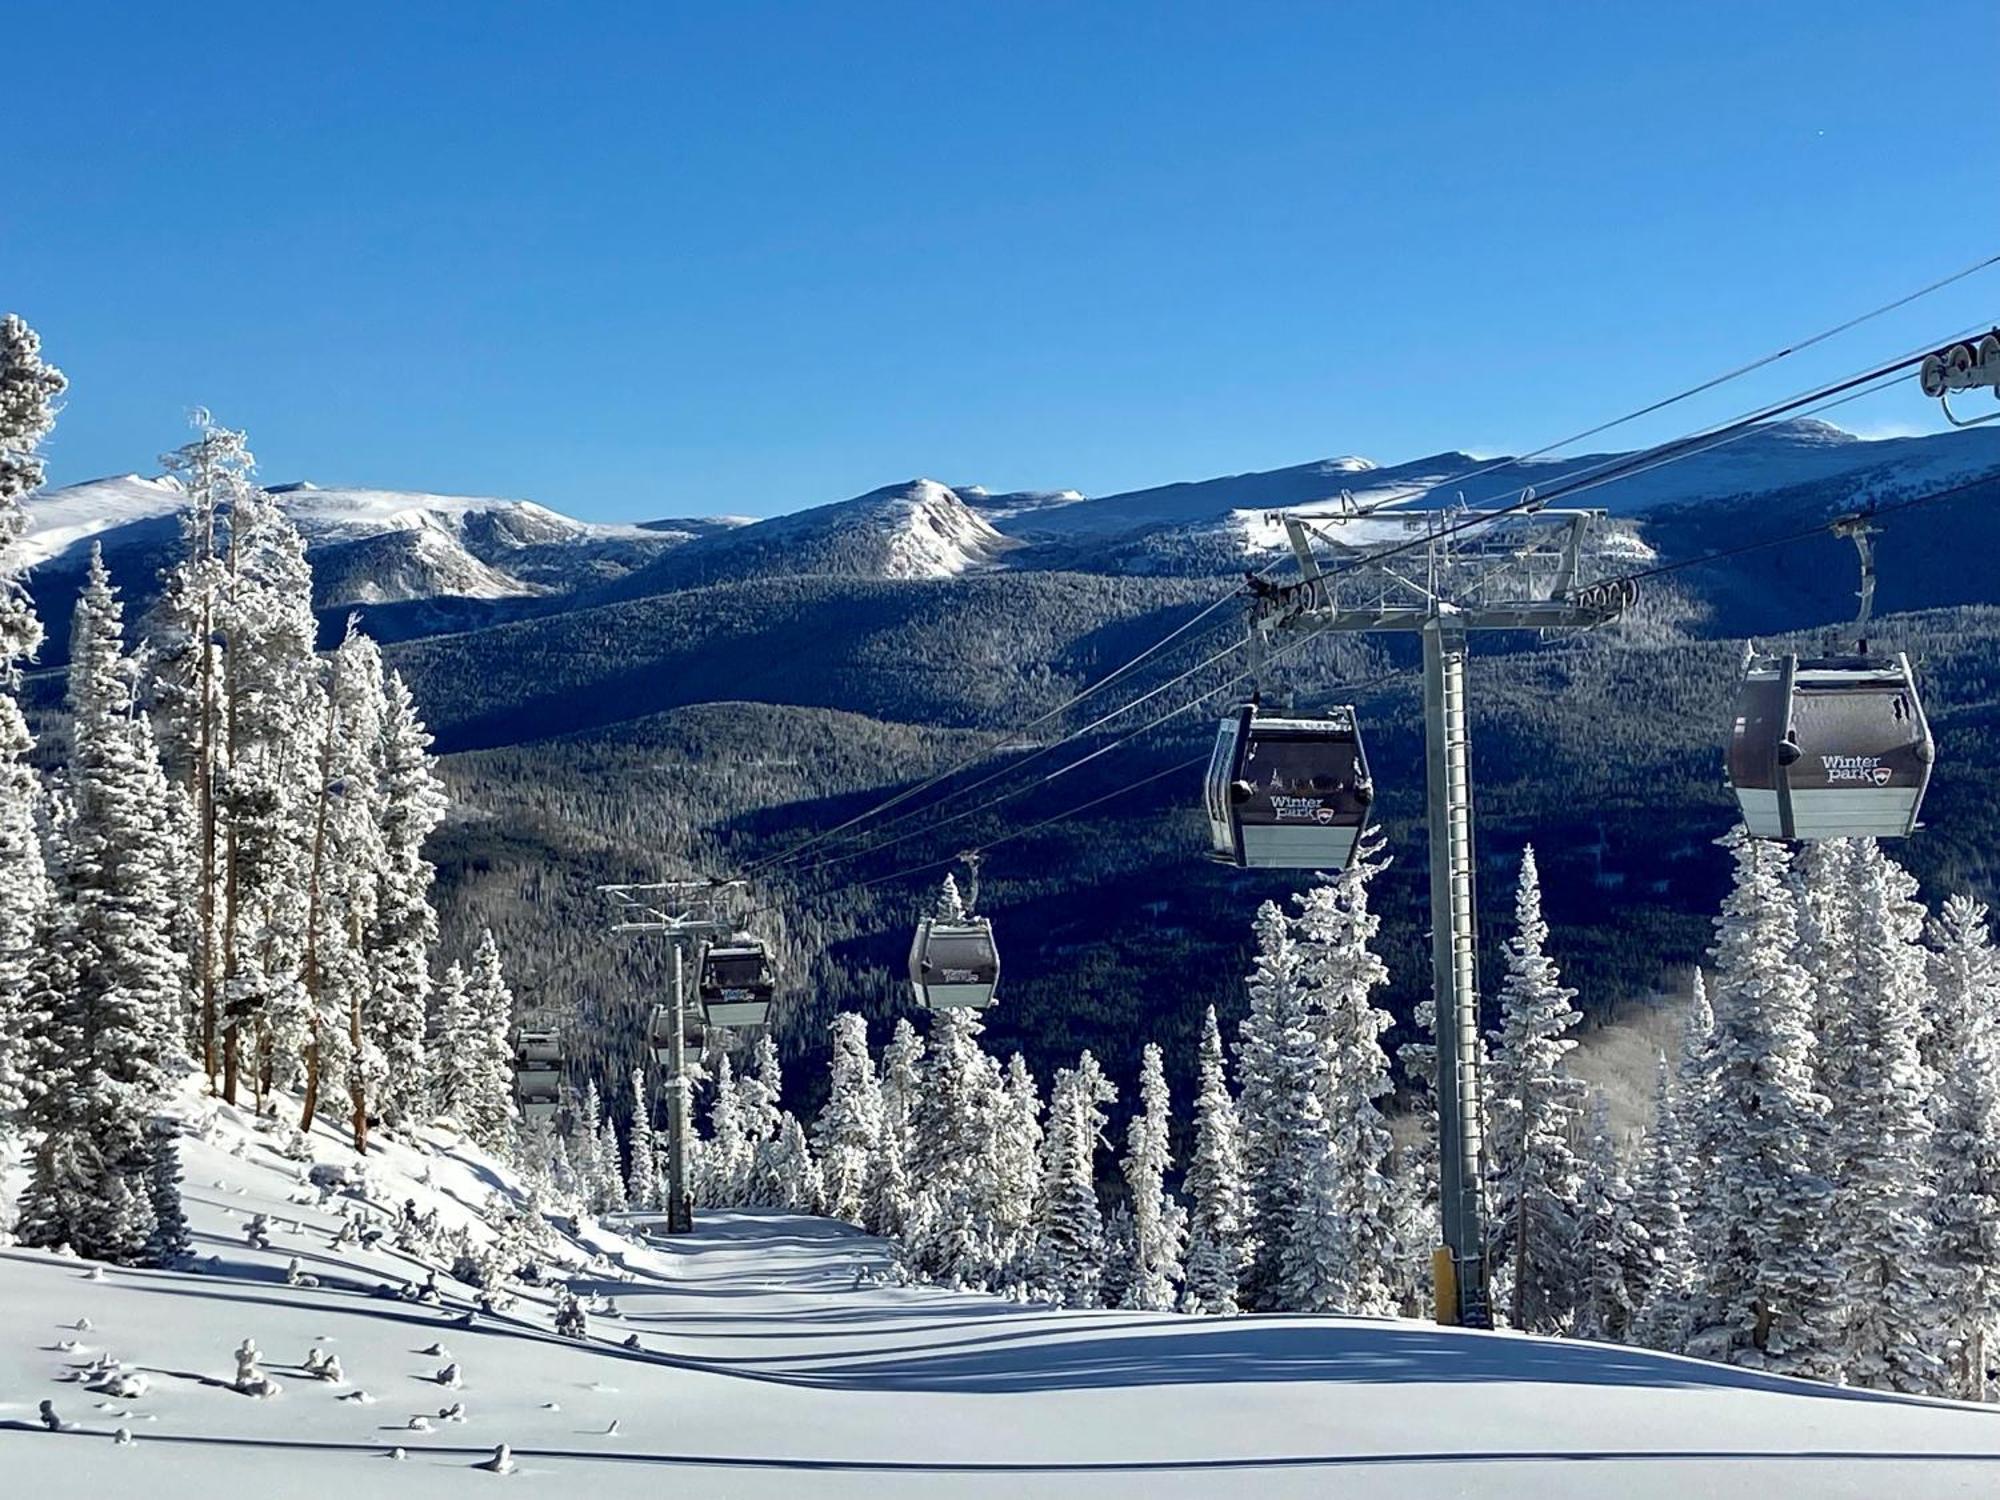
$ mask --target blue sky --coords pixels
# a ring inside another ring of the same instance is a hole
[[[100,5],[13,6],[4,21],[11,160],[0,178],[0,303],[35,322],[74,386],[50,454],[57,481],[152,467],[196,402],[250,431],[267,478],[529,496],[589,518],[790,510],[909,477],[1102,492],[1358,452],[1389,462],[1451,447],[1513,452],[1577,429],[2000,250],[1994,145],[1971,100],[1989,96],[2000,18],[1991,2],[1623,5],[572,4]],[[2000,314],[1998,271],[1628,436],[1663,437]],[[1912,388],[1838,414],[1863,430],[1914,430],[1935,420]]]

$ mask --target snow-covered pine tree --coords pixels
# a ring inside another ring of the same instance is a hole
[[[1492,1206],[1492,1265],[1507,1268],[1511,1294],[1510,1318],[1514,1326],[1530,1331],[1559,1332],[1570,1315],[1577,1278],[1573,1256],[1582,1174],[1570,1142],[1580,1114],[1582,1090],[1563,1065],[1581,1016],[1572,1003],[1577,992],[1563,985],[1556,965],[1545,950],[1549,930],[1542,913],[1539,874],[1532,847],[1524,848],[1516,897],[1517,931],[1505,944],[1507,968],[1499,999],[1502,1022],[1492,1036],[1486,1097],[1490,1123]]]
[[[1715,1106],[1719,1052],[1708,984],[1701,968],[1692,972],[1690,1004],[1681,1027],[1678,1050],[1673,1062],[1676,1113],[1686,1140],[1686,1187],[1682,1200],[1691,1224],[1708,1191],[1711,1177],[1710,1169],[1719,1148],[1720,1124]]]
[[[1634,1185],[1633,1214],[1646,1237],[1647,1260],[1631,1339],[1649,1347],[1676,1353],[1684,1343],[1688,1305],[1695,1278],[1694,1252],[1687,1215],[1692,1202],[1688,1134],[1682,1120],[1679,1087],[1665,1053],[1658,1055],[1651,1127],[1644,1141]]]
[[[994,1150],[1003,1112],[1002,1081],[997,1063],[980,1045],[983,1023],[975,1010],[955,1009],[937,1014],[911,1112],[911,1155],[905,1164],[917,1198],[909,1246],[911,1266],[921,1274],[949,1284],[990,1287],[1004,1257],[997,1226],[999,1187]]]
[[[1396,1057],[1410,1101],[1409,1114],[1416,1124],[1412,1137],[1397,1146],[1394,1177],[1400,1250],[1397,1263],[1404,1275],[1397,1294],[1406,1313],[1419,1313],[1432,1293],[1430,1259],[1439,1235],[1439,1126],[1436,1092],[1435,1002],[1427,996],[1412,1008],[1412,1036],[1398,1047]]]
[[[1103,1216],[1095,1188],[1095,1157],[1107,1122],[1103,1107],[1117,1096],[1089,1051],[1084,1051],[1075,1068],[1058,1071],[1051,1093],[1043,1178],[1036,1213],[1040,1279],[1054,1299],[1067,1307],[1093,1307],[1101,1304],[1106,1252]]]
[[[1229,1092],[1222,1041],[1213,1005],[1206,1012],[1200,1052],[1194,1151],[1183,1184],[1190,1204],[1183,1307],[1188,1312],[1233,1316],[1238,1310],[1237,1289],[1249,1230],[1243,1175],[1242,1146],[1235,1103]]]
[[[1116,1202],[1103,1212],[1103,1269],[1097,1293],[1098,1306],[1124,1308],[1136,1274],[1136,1236],[1132,1212],[1126,1203]]]
[[[1248,984],[1249,1012],[1240,1026],[1239,1059],[1246,1191],[1256,1235],[1239,1287],[1239,1300],[1248,1311],[1293,1311],[1289,1298],[1294,1284],[1319,1257],[1311,1197],[1316,1180],[1327,1176],[1331,1140],[1319,1095],[1323,1057],[1313,1016],[1308,1012],[1302,955],[1290,924],[1276,905],[1267,901],[1256,914],[1258,953]]]
[[[223,1094],[235,1103],[243,1069],[249,1065],[260,1105],[274,1085],[288,1082],[302,1060],[308,1012],[302,977],[313,804],[313,756],[325,696],[315,652],[317,629],[303,540],[269,494],[247,483],[231,496],[226,583],[220,621],[226,644],[223,653],[224,771],[216,802],[222,830]]]
[[[1588,1131],[1577,1222],[1576,1263],[1578,1274],[1574,1328],[1580,1337],[1627,1342],[1633,1337],[1634,1323],[1653,1272],[1652,1245],[1636,1211],[1633,1193],[1613,1139],[1603,1093],[1593,1090],[1588,1103]]]
[[[149,1152],[147,1194],[153,1222],[145,1250],[145,1263],[153,1267],[176,1268],[186,1262],[193,1252],[193,1241],[181,1198],[182,1173],[178,1146],[179,1126],[173,1119],[155,1116],[148,1133]]]
[[[468,1049],[476,1049],[476,1021],[467,991],[467,979],[462,965],[454,961],[446,967],[430,997],[428,1056],[435,1062],[430,1077],[429,1097],[431,1117],[468,1133],[474,1082],[468,1069],[458,1064]],[[588,1117],[585,1129],[595,1130],[595,1117]]]
[[[0,1172],[6,1169],[5,1147],[26,1105],[32,1033],[30,1003],[37,989],[36,955],[52,896],[38,820],[42,799],[40,782],[30,762],[34,742],[17,699],[21,669],[38,652],[44,633],[20,578],[24,570],[14,552],[27,523],[18,498],[41,484],[42,468],[35,451],[54,424],[56,400],[67,385],[61,372],[41,360],[38,336],[16,315],[0,318]]]
[[[1850,956],[1842,966],[1849,982],[1822,1044],[1830,1103],[1832,1157],[1839,1173],[1830,1214],[1821,1224],[1822,1242],[1833,1245],[1837,1272],[1837,1314],[1842,1331],[1841,1378],[1852,1384],[1924,1395],[1941,1388],[1950,1322],[1937,1296],[1932,1262],[1933,1128],[1930,1108],[1934,1079],[1919,1050],[1926,1017],[1933,1007],[1926,954],[1920,943],[1926,914],[1915,898],[1916,882],[1871,839],[1852,841],[1845,867]]]
[[[68,772],[69,816],[62,834],[59,884],[62,987],[45,1015],[29,1121],[43,1136],[22,1205],[21,1242],[37,1246],[68,1244],[80,1254],[127,1264],[142,1263],[154,1226],[150,1204],[151,1120],[166,1091],[168,1062],[179,1050],[186,970],[173,951],[172,847],[167,789],[148,722],[134,710],[135,671],[122,650],[122,613],[98,549],[93,547],[86,584],[77,605],[67,687],[72,726]]]
[[[602,1212],[609,1190],[602,1179],[597,1145],[604,1116],[603,1100],[596,1080],[593,1076],[587,1084],[584,1095],[572,1112],[570,1123],[574,1144],[569,1154],[576,1175],[579,1194],[588,1212]],[[440,989],[441,995],[451,979],[449,970]]]
[[[465,1126],[474,1140],[492,1149],[504,1149],[514,1128],[512,1027],[514,1003],[493,933],[488,929],[483,932],[465,981],[466,1009],[472,1030],[465,1049],[453,1056],[450,1063],[468,1073]]]
[[[253,487],[254,462],[243,433],[219,427],[198,411],[198,437],[161,460],[188,498],[181,516],[182,556],[165,572],[148,633],[152,656],[152,695],[164,761],[190,805],[192,913],[187,914],[198,1051],[213,1088],[220,1075],[223,1018],[225,834],[220,809],[229,752],[224,644],[229,635],[231,574],[228,532],[237,502]]]
[[[376,770],[385,704],[379,651],[351,620],[346,638],[329,660],[324,719],[314,781],[303,980],[310,1009],[301,1128],[308,1128],[322,1106],[322,1090],[339,1086],[355,1150],[366,1152],[369,1102],[383,1071],[383,1059],[365,1023],[372,1006],[370,964],[365,946],[375,918],[380,871],[386,852],[381,835],[383,800]]]
[[[996,1290],[1021,1288],[1032,1275],[1035,1251],[1034,1208],[1040,1185],[1043,1136],[1043,1105],[1038,1085],[1023,1056],[1017,1052],[1008,1059],[992,1154],[996,1185],[994,1216],[1001,1284]]]
[[[783,1160],[780,1142],[786,1113],[782,1105],[783,1079],[775,1040],[769,1032],[763,1032],[753,1046],[750,1072],[739,1081],[746,1141],[748,1145],[748,1174],[744,1201],[751,1206],[781,1207],[786,1189],[783,1175],[790,1165]]]
[[[710,1136],[704,1150],[702,1200],[711,1207],[737,1207],[746,1203],[753,1150],[746,1128],[740,1085],[736,1079],[731,1058],[724,1052],[717,1065],[710,1114]]]
[[[1165,1178],[1172,1165],[1170,1145],[1170,1099],[1160,1047],[1150,1043],[1143,1050],[1140,1089],[1141,1108],[1129,1122],[1127,1152],[1121,1167],[1130,1193],[1133,1241],[1131,1276],[1121,1298],[1122,1307],[1144,1311],[1173,1311],[1184,1272],[1182,1260],[1186,1241],[1186,1214],[1167,1188]]]
[[[601,1186],[601,1201],[595,1207],[594,1212],[624,1212],[629,1206],[625,1184],[625,1175],[616,1126],[608,1112],[598,1120],[592,1147],[594,1158],[594,1178]]]
[[[1312,1301],[1355,1314],[1388,1316],[1400,1302],[1398,1260],[1403,1251],[1399,1196],[1389,1173],[1394,1143],[1379,1101],[1392,1091],[1389,1060],[1380,1040],[1393,1019],[1372,1001],[1372,993],[1388,981],[1387,968],[1370,948],[1381,922],[1368,905],[1369,882],[1385,866],[1372,847],[1366,849],[1338,878],[1303,895],[1296,927],[1307,1007],[1320,1047],[1319,1098],[1332,1148],[1319,1185],[1318,1237],[1331,1258],[1320,1258],[1313,1278],[1319,1289]]]
[[[659,1210],[662,1205],[660,1168],[656,1153],[655,1136],[651,1121],[652,1103],[646,1084],[645,1068],[639,1067],[632,1071],[632,1117],[630,1131],[630,1162],[627,1179],[627,1201],[632,1210],[644,1212]]]
[[[902,1240],[908,1232],[914,1207],[904,1156],[902,1130],[885,1128],[878,1136],[876,1147],[869,1157],[864,1185],[861,1225],[871,1233],[887,1239]]]
[[[1959,894],[1947,899],[1930,929],[1932,952],[1930,972],[1936,1015],[1954,1019],[1932,1026],[1933,1039],[1942,1039],[1934,1147],[1938,1165],[1933,1249],[1937,1293],[1949,1319],[1950,1394],[1969,1400],[1988,1400],[1988,1359],[2000,1313],[2000,955],[1992,945],[1985,907]]]
[[[1797,956],[1800,921],[1785,848],[1774,842],[1750,838],[1739,827],[1718,841],[1735,859],[1734,884],[1721,909],[1708,977],[1716,1021],[1707,1078],[1713,1130],[1707,1185],[1692,1223],[1701,1272],[1689,1323],[1688,1353],[1818,1379],[1834,1374],[1835,1323],[1830,1302],[1832,1266],[1824,1231],[1834,1192],[1814,1164],[1824,1158],[1827,1100],[1814,1088],[1811,984]]]
[[[868,1167],[882,1132],[882,1100],[867,1042],[866,1018],[858,1014],[843,1011],[833,1019],[828,1098],[815,1125],[814,1142],[822,1175],[827,1214],[854,1224],[861,1224]]]
[[[913,1228],[914,1196],[907,1172],[911,1148],[910,1123],[925,1046],[907,1017],[899,1017],[880,1058],[879,1081],[881,1124],[878,1145],[869,1162],[864,1197],[863,1224],[872,1234],[904,1240]]]
[[[374,920],[367,942],[371,990],[370,1039],[383,1057],[383,1076],[376,1097],[382,1121],[392,1129],[421,1117],[427,1084],[424,1037],[431,982],[431,957],[438,940],[438,919],[429,899],[434,869],[423,848],[449,806],[430,752],[431,739],[399,674],[387,678],[376,774],[381,796],[382,861],[376,893]]]
[[[760,1161],[760,1170],[765,1180],[758,1195],[772,1206],[803,1214],[817,1214],[823,1211],[824,1197],[822,1176],[801,1123],[788,1111],[782,1111],[776,1137],[765,1148]]]
[[[67,380],[60,370],[42,359],[40,337],[20,316],[10,313],[0,318],[0,502],[13,500],[42,486],[45,471],[37,449],[53,428],[57,413],[57,402],[67,387]]]

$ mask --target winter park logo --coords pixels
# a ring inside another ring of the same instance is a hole
[[[1271,801],[1274,817],[1281,822],[1288,819],[1305,820],[1309,819],[1323,823],[1330,823],[1335,815],[1334,810],[1326,806],[1322,798],[1292,796],[1272,794]]]
[[[1821,755],[1821,760],[1828,782],[1860,782],[1884,788],[1890,783],[1893,773],[1890,767],[1884,765],[1878,756]]]

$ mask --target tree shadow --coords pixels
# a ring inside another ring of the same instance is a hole
[[[1925,1406],[1919,1398],[1821,1384],[1614,1345],[1428,1329],[1420,1324],[1244,1319],[1220,1323],[1191,1323],[1180,1333],[1136,1333],[1124,1328],[1101,1336],[1037,1340],[997,1338],[937,1353],[813,1363],[802,1361],[775,1379],[816,1387],[892,1392],[1013,1394],[1116,1387],[1274,1382],[1455,1384],[1477,1382],[1740,1390],[1847,1401]]]

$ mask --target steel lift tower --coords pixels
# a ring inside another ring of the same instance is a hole
[[[1591,541],[1603,511],[1538,509],[1529,504],[1502,510],[1397,510],[1323,517],[1284,514],[1280,518],[1303,573],[1299,582],[1283,586],[1253,582],[1252,630],[1266,638],[1278,634],[1414,632],[1422,641],[1440,1167],[1441,1247],[1435,1255],[1439,1321],[1491,1326],[1483,1192],[1473,805],[1466,684],[1469,632],[1480,630],[1574,631],[1597,628],[1620,618],[1637,594],[1630,582],[1591,584],[1581,576],[1598,558]],[[1326,571],[1314,541],[1331,549]]]
[[[667,1233],[690,1233],[693,1228],[693,1204],[690,1180],[691,1091],[686,1069],[685,1038],[688,970],[696,963],[702,942],[731,935],[735,928],[724,916],[723,905],[728,894],[743,887],[740,881],[687,880],[639,884],[606,884],[598,888],[614,905],[613,933],[664,933],[670,944],[671,979],[668,999],[670,1050],[662,1082],[667,1099],[668,1133]]]

